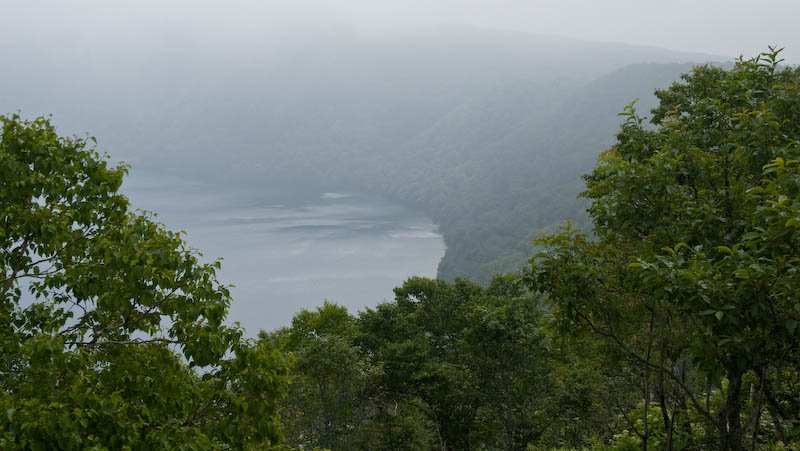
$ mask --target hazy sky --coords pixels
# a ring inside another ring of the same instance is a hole
[[[21,33],[63,28],[76,31],[97,26],[105,28],[123,22],[158,28],[179,24],[202,31],[250,28],[287,28],[299,30],[328,26],[353,26],[380,29],[411,25],[465,24],[566,36],[595,41],[614,41],[730,56],[755,54],[774,43],[787,48],[783,56],[792,63],[800,62],[800,1],[795,0],[414,0],[220,0],[215,2],[199,0],[143,0],[127,1],[105,0],[0,0],[3,12],[0,16],[0,39],[13,39]]]

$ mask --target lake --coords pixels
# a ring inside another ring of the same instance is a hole
[[[313,309],[327,300],[345,306],[352,313],[393,298],[392,289],[412,275],[435,277],[437,266],[445,251],[443,239],[430,219],[406,207],[359,193],[329,193],[302,192],[264,185],[252,190],[233,189],[170,177],[145,176],[134,173],[125,180],[122,190],[131,200],[132,207],[153,212],[170,230],[186,230],[186,241],[203,254],[206,261],[222,258],[222,270],[218,275],[220,282],[233,285],[229,321],[241,323],[249,336],[255,336],[260,329],[271,330],[290,324],[292,316],[302,309]]]

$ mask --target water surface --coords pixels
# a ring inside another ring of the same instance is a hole
[[[392,290],[411,275],[435,276],[438,263],[444,253],[444,243],[430,219],[402,206],[356,193],[314,192],[302,194],[282,188],[262,186],[257,191],[220,187],[169,177],[131,175],[123,187],[134,207],[155,212],[158,220],[173,230],[184,230],[189,244],[203,253],[206,261],[223,258],[223,269],[218,275],[223,283],[236,285],[231,289],[233,298],[229,319],[240,323],[251,337],[261,329],[270,330],[290,324],[292,316],[301,309],[313,308],[328,300],[345,306],[353,313],[393,297]]]

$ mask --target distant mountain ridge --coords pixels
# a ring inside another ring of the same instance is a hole
[[[198,36],[181,40],[177,47],[160,47],[158,39],[145,36],[126,54],[119,54],[87,38],[81,41],[79,64],[69,64],[75,41],[65,50],[56,42],[20,50],[8,45],[0,47],[1,57],[16,62],[0,73],[0,109],[28,114],[52,113],[63,131],[90,131],[114,157],[133,163],[137,171],[155,171],[218,181],[249,190],[275,183],[296,183],[333,191],[344,189],[367,191],[413,205],[427,212],[441,227],[448,249],[438,271],[443,278],[466,276],[485,281],[492,272],[512,270],[530,257],[529,241],[534,233],[571,217],[583,222],[582,203],[574,198],[582,188],[580,176],[593,166],[597,153],[611,143],[619,121],[615,114],[636,97],[643,112],[653,104],[652,91],[675,80],[695,62],[714,60],[714,56],[611,43],[593,43],[557,37],[467,27],[392,33],[337,31],[286,38],[245,31],[221,43]]]

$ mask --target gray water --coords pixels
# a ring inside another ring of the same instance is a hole
[[[222,269],[218,275],[220,282],[235,285],[231,290],[233,300],[229,315],[230,323],[239,322],[252,337],[260,330],[271,330],[290,324],[292,316],[302,309],[313,309],[327,300],[345,306],[353,313],[393,298],[392,289],[412,275],[434,277],[445,248],[443,240],[429,218],[402,206],[356,193],[311,193],[303,195],[275,187],[261,186],[257,192],[222,188],[170,177],[149,177],[133,175],[124,182],[123,191],[130,198],[133,207],[157,213],[157,219],[171,229],[187,231],[186,241],[203,254],[205,262],[223,258]]]

